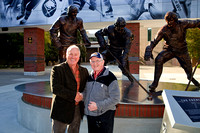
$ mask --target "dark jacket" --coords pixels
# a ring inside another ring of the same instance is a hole
[[[77,83],[75,78],[67,62],[64,62],[64,63],[57,65],[52,68],[51,73],[50,82],[51,90],[53,93],[51,109],[51,118],[62,122],[70,124],[72,121],[74,117],[75,107],[75,98],[77,90]],[[86,68],[79,66],[80,78],[80,85],[79,92],[83,92],[83,91],[85,87],[88,76],[89,76],[88,71]],[[79,102],[80,108],[81,116],[83,119],[84,111],[84,106],[83,102]]]

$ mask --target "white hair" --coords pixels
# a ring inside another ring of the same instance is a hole
[[[66,51],[66,56],[68,56],[70,50],[71,51],[73,48],[78,49],[79,53],[80,56],[81,53],[79,47],[75,45],[72,45],[68,47]]]

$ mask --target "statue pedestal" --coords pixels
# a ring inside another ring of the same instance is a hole
[[[50,91],[50,81],[41,81],[39,82],[34,82],[22,84],[15,87],[16,90],[23,93],[22,99],[21,97],[18,104],[18,120],[20,124],[31,130],[35,132],[39,132],[44,133],[50,132],[51,128],[51,124],[49,114],[50,114],[50,110],[52,98],[52,94]],[[137,119],[139,120],[150,119],[155,120],[163,117],[164,108],[165,108],[162,97],[161,95],[155,97],[150,101],[147,99],[148,95],[136,84],[130,86],[130,80],[124,80],[118,79],[119,87],[120,85],[121,98],[116,111],[115,116],[122,119],[125,118],[135,118],[134,121]],[[187,84],[168,83],[160,82],[157,90],[163,90],[160,88],[165,88],[181,90],[181,88],[185,88]],[[152,124],[151,122],[146,125],[137,127],[138,131],[143,131],[143,128],[147,128],[146,126],[150,127],[147,133],[152,133],[159,132],[161,126],[156,129],[152,128]],[[152,82],[150,81],[141,80],[140,83],[146,87]],[[119,126],[115,126],[115,130],[120,127],[119,131],[125,127],[121,127],[121,123],[119,123]],[[177,110],[178,105],[172,109]],[[200,93],[198,92],[185,92],[188,93]],[[190,90],[194,88],[194,86],[190,86]],[[160,121],[155,125],[160,125],[161,121]],[[197,126],[200,127],[199,122],[197,122]],[[177,111],[177,113],[181,112],[182,111]],[[170,91],[169,89],[165,91]]]

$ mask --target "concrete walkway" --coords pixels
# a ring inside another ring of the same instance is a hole
[[[21,98],[22,94],[22,93],[15,90],[14,87],[21,84],[26,83],[40,81],[48,81],[50,73],[51,67],[46,67],[45,70],[45,75],[37,76],[25,76],[24,74],[24,70],[22,69],[0,69],[0,133],[33,133],[33,132],[19,124],[17,120],[17,104],[19,98]],[[141,119],[135,118],[115,118],[115,126],[114,133],[148,133],[149,129],[152,129],[152,126],[155,130],[154,133],[156,133],[160,131],[161,124],[162,120],[161,118],[154,119],[142,118]],[[166,82],[183,83],[187,85],[188,81],[184,72],[181,67],[164,67],[163,73],[161,77],[160,82]],[[140,79],[143,80],[152,80],[153,78],[154,67],[148,66],[140,66]],[[110,69],[118,78],[121,76],[121,72],[117,66],[112,65],[108,67],[110,68]],[[87,122],[85,118],[84,119],[81,125],[81,129],[80,133],[87,133]],[[200,80],[200,69],[197,69],[197,70],[194,76],[199,82]],[[82,65],[86,67],[87,67],[89,71],[91,71],[91,67],[87,64]]]

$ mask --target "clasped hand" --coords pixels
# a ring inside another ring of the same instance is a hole
[[[76,93],[75,101],[78,102],[79,102],[83,99],[83,95],[79,92]]]
[[[97,106],[95,102],[90,101],[89,105],[88,103],[88,108],[90,111],[94,111],[97,110]]]

